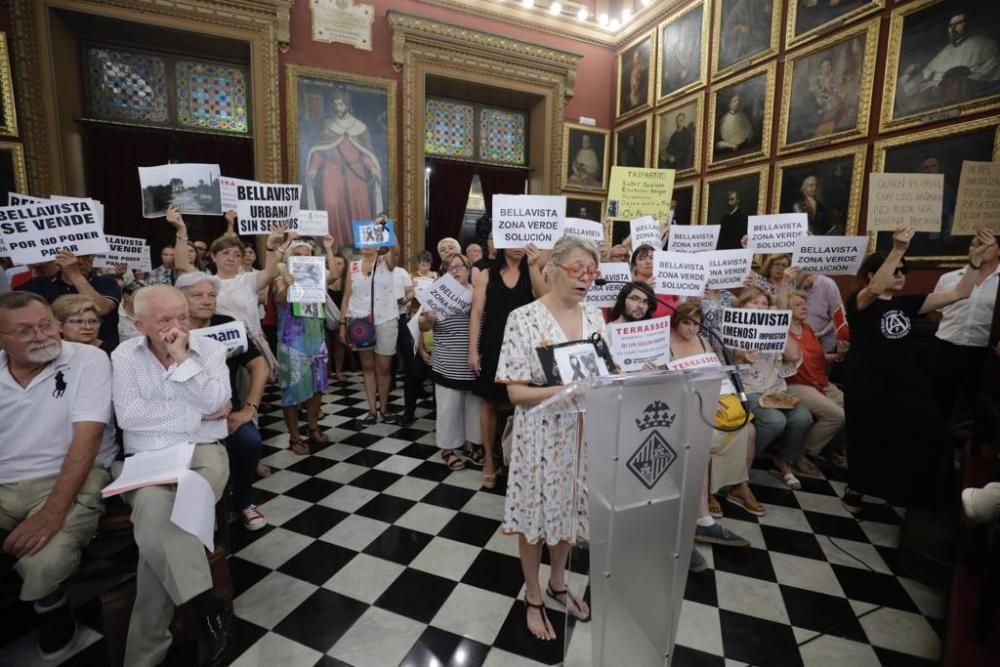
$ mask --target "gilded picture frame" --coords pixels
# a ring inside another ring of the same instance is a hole
[[[939,70],[949,65],[947,54],[965,60],[958,50],[961,44],[952,50],[951,23],[960,14],[966,18],[962,22],[966,36],[963,43],[971,49],[976,47],[974,38],[991,45],[994,52],[998,45],[997,35],[1000,31],[1000,4],[982,2],[961,6],[959,12],[950,0],[915,0],[892,10],[886,64],[885,87],[880,118],[880,130],[885,131],[916,126],[947,119],[958,119],[972,114],[1000,108],[1000,78],[987,82],[975,81],[967,66],[953,66],[942,74]]]
[[[613,165],[644,168],[649,167],[652,138],[652,115],[645,115],[616,128],[614,132]],[[632,159],[622,159],[627,155]],[[641,162],[637,159],[641,155]]]
[[[700,179],[689,179],[681,182],[675,182],[672,197],[677,203],[674,214],[674,220],[672,224],[706,224],[699,218],[700,202]]]
[[[706,84],[708,80],[709,50],[706,46],[711,24],[711,15],[707,7],[708,2],[696,2],[658,25],[656,31],[658,43],[656,77],[656,98],[658,104],[670,99],[682,96],[695,89]],[[696,67],[698,72],[691,72]]]
[[[562,189],[585,192],[606,192],[610,169],[610,156],[611,140],[610,131],[589,126],[570,123],[563,123],[563,152],[564,160],[561,183]],[[594,168],[598,169],[595,176]]]
[[[650,163],[654,168],[675,169],[675,179],[684,178],[700,172],[702,163],[702,130],[704,99],[704,93],[697,94],[677,101],[656,111],[654,117],[655,130]],[[678,124],[682,118],[684,127]]]
[[[588,195],[564,190],[561,194],[567,197],[566,204],[566,216],[580,218],[602,223],[604,230],[605,239],[610,240],[613,228],[611,220],[606,217],[606,209],[607,203],[605,197]]]
[[[849,0],[839,3],[835,8],[828,5],[825,9],[817,2],[811,7],[805,7],[802,0],[790,0],[788,14],[786,34],[786,48],[791,49],[828,34],[850,22],[878,11],[885,6],[885,0]]]
[[[739,239],[746,234],[747,216],[767,213],[767,201],[769,177],[769,165],[757,166],[714,174],[705,177],[701,186],[701,224],[722,224],[719,249],[739,249]],[[730,190],[736,192],[739,197],[735,215],[727,200],[727,194]],[[743,227],[733,232],[726,228],[733,223],[739,224]],[[722,245],[727,238],[733,241],[728,245]]]
[[[656,50],[656,31],[651,30],[630,41],[616,56],[616,118],[620,119],[640,113],[652,106],[654,89],[653,78],[655,70],[653,63]]]
[[[0,141],[0,194],[3,198],[1,205],[7,205],[6,195],[10,192],[26,194],[28,189],[24,147],[20,142],[10,141]]]
[[[389,79],[363,76],[304,66],[290,65],[286,69],[286,117],[289,173],[290,183],[303,184],[302,207],[325,209],[330,214],[329,231],[340,245],[353,239],[352,220],[364,220],[383,212],[396,221],[396,187],[397,123],[396,82]],[[333,163],[322,159],[322,153],[347,140],[352,141],[345,148],[351,151],[365,167],[366,175],[332,174],[328,180],[326,170],[334,170],[330,166],[310,172],[309,164],[315,154],[317,165],[324,166]],[[335,187],[352,187],[351,211],[336,207],[339,193],[326,191]],[[397,227],[397,234],[401,236],[403,230]]]
[[[713,81],[745,69],[777,53],[781,32],[782,0],[767,0],[768,5],[740,0],[715,0],[713,8],[713,40],[711,77]],[[742,3],[733,8],[738,1]]]
[[[776,68],[776,63],[772,62],[727,80],[709,93],[708,135],[710,143],[707,151],[709,169],[738,165],[758,159],[767,158],[770,154]],[[724,122],[732,112],[737,120],[729,124]],[[739,107],[733,111],[735,97],[740,97]],[[735,143],[740,139],[745,139],[744,143]],[[719,120],[724,112],[727,118]],[[727,132],[730,127],[735,129]]]
[[[875,141],[871,172],[945,173],[945,199],[942,213],[944,226],[954,212],[962,161],[1000,161],[1000,117],[995,116],[950,126]],[[911,242],[907,255],[908,260],[942,266],[965,263],[971,237],[965,236],[949,238],[918,231]],[[869,231],[870,248],[886,251],[891,247],[891,233]]]
[[[17,118],[12,80],[12,75],[7,37],[6,33],[0,32],[0,136],[18,136]]]
[[[777,161],[774,167],[774,179],[771,206],[772,213],[786,213],[805,212],[809,217],[810,233],[817,235],[853,235],[858,234],[861,197],[866,178],[866,159],[867,145],[861,145],[809,154]],[[811,198],[812,204],[808,204],[803,190],[807,187],[810,179],[815,186]]]
[[[778,154],[830,145],[868,135],[880,22],[877,18],[860,25],[817,42],[788,56],[784,67],[779,125]]]

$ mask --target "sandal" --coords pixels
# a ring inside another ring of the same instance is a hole
[[[496,482],[497,474],[495,473],[488,474],[483,472],[482,479],[482,488],[490,490],[494,489],[496,486]]]
[[[801,483],[792,472],[782,475],[782,473],[776,469],[770,471],[771,474],[782,481],[789,489],[794,491],[801,490],[802,486]]]
[[[795,465],[797,471],[805,476],[819,478],[822,476],[819,468],[806,456],[804,455],[799,457],[799,458]]]
[[[566,612],[582,624],[591,621],[591,614],[588,613],[586,617],[580,617],[573,613],[567,603],[570,602],[575,606],[578,611],[582,610],[581,603],[572,594],[568,588],[558,591],[552,588],[551,582],[549,583],[546,590],[546,594],[561,604],[566,608]],[[567,600],[561,599],[561,596],[566,596]]]
[[[476,467],[480,467],[483,465],[485,458],[485,449],[480,445],[473,445],[467,444],[461,448],[458,455],[463,458],[465,462],[470,463]]]
[[[527,614],[533,609],[538,611],[547,632],[550,627],[552,630],[552,634],[555,635],[554,627],[551,623],[547,616],[546,609],[544,602],[540,603],[532,603],[525,598],[524,602],[526,607],[526,626],[527,624]],[[551,641],[556,638],[554,635],[552,639],[545,639],[532,633],[529,626],[528,630],[532,637],[538,641]]]
[[[451,470],[456,471],[461,470],[465,468],[465,463],[459,455],[457,454],[455,449],[445,449],[441,451],[441,456],[444,462]]]
[[[713,494],[709,494],[708,499],[709,515],[717,519],[723,517],[723,511],[717,497]]]
[[[298,456],[306,456],[311,454],[311,451],[308,445],[300,438],[289,438],[289,449]]]
[[[726,499],[730,502],[740,507],[747,512],[755,516],[762,516],[766,515],[766,509],[754,496],[748,487],[744,489],[739,487],[735,487],[727,494]]]
[[[328,444],[330,441],[327,435],[318,427],[310,427],[308,430],[309,435],[309,439],[319,444]]]

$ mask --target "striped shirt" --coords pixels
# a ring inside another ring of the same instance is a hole
[[[464,315],[456,315],[443,320],[437,320],[433,326],[434,342],[432,357],[432,377],[437,384],[456,390],[470,389],[477,377],[468,365],[469,337],[469,318]]]

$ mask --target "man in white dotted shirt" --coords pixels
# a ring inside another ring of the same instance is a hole
[[[190,468],[207,479],[218,501],[229,476],[227,451],[220,441],[228,434],[226,417],[232,406],[225,345],[207,337],[189,338],[188,305],[183,293],[171,286],[159,285],[140,289],[134,298],[135,326],[140,335],[121,344],[112,355],[114,398],[119,425],[123,430],[126,455],[190,443],[196,444]],[[229,641],[229,615],[215,597],[207,554],[199,539],[170,522],[176,492],[173,486],[148,486],[123,495],[133,510],[131,515],[139,556],[136,599],[129,627],[124,663],[131,667],[160,664],[171,645],[169,626],[176,606],[191,601],[199,617],[199,664],[214,664],[224,653]]]

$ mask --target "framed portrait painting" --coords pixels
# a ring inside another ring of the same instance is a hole
[[[652,58],[654,52],[656,33],[651,31],[635,40],[617,55],[618,72],[616,117],[622,117],[646,109],[651,105],[653,89]]]
[[[780,161],[775,164],[775,178],[772,209],[776,213],[803,213],[807,214],[809,234],[817,235],[851,235],[857,233],[861,194],[865,179],[865,162],[866,146],[834,150]]]
[[[656,115],[656,125],[653,166],[657,168],[676,170],[675,178],[684,177],[700,171],[702,148],[701,143],[702,129],[701,122],[704,95],[701,93],[659,110]]]
[[[706,2],[697,2],[658,25],[659,55],[657,66],[657,101],[661,102],[669,98],[679,96],[707,82],[708,59],[707,38],[710,18],[705,6]]]
[[[571,190],[603,192],[607,188],[610,132],[586,126],[567,123],[564,126],[563,145],[564,163],[562,188]]]
[[[944,173],[944,195],[942,204],[942,228],[940,233],[917,232],[911,242],[907,254],[908,259],[937,263],[965,261],[971,237],[951,235],[962,164],[964,160],[987,162],[1000,160],[1000,119],[994,117],[875,142],[872,171],[890,173]],[[875,249],[884,251],[891,248],[891,232],[873,232]]]
[[[867,135],[878,39],[879,20],[875,19],[848,31],[822,41],[789,57],[786,62],[780,117],[779,153],[801,148],[806,148]]]
[[[288,65],[286,84],[289,131],[289,162],[292,182],[303,186],[301,207],[312,210],[327,210],[330,234],[340,243],[353,238],[352,220],[370,220],[382,212],[393,218],[395,171],[396,83],[391,80],[359,76],[315,68]]]
[[[605,201],[603,197],[588,197],[572,193],[564,192],[567,197],[566,212],[566,217],[574,217],[597,222],[601,222],[604,218],[604,213]]]
[[[614,141],[615,166],[620,166],[644,168],[648,166],[651,140],[651,117],[647,115],[615,130]]]
[[[673,215],[672,224],[688,225],[693,224],[703,224],[698,217],[699,199],[699,183],[696,179],[685,183],[675,184],[671,199],[671,210]]]
[[[713,33],[718,38],[714,40],[712,70],[713,79],[738,71],[777,52],[780,33],[782,6],[780,0],[717,0],[714,4]]]
[[[745,169],[707,177],[702,187],[701,200],[701,211],[704,224],[721,224],[718,249],[737,249],[742,247],[740,241],[747,232],[748,216],[766,213],[766,202],[768,183],[768,166]]]
[[[22,144],[15,142],[0,142],[0,202],[4,205],[8,205],[8,196],[10,192],[15,192],[25,194],[27,190],[27,182],[24,150]]]
[[[7,38],[6,33],[0,32],[0,135],[11,136],[16,136],[18,132],[11,71]]]
[[[892,129],[963,116],[976,112],[1000,107],[1000,59],[998,55],[1000,31],[1000,2],[961,3],[950,0],[918,0],[901,6],[892,13],[886,68],[886,83],[881,118],[882,129]]]
[[[775,64],[771,63],[738,76],[710,92],[709,111],[709,135],[711,142],[709,152],[709,167],[713,168],[728,164],[744,162],[755,158],[768,157],[770,146],[775,70]]]
[[[786,36],[786,43],[788,48],[801,44],[809,40],[829,33],[853,20],[879,10],[885,5],[885,0],[789,0],[789,11]]]

